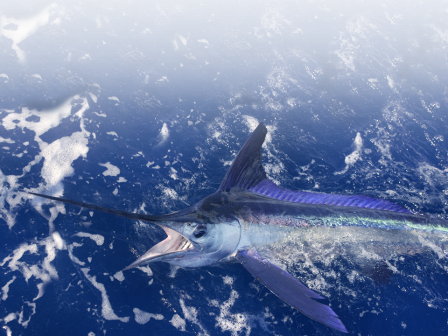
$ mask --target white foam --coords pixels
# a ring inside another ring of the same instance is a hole
[[[72,162],[81,156],[85,158],[89,149],[87,148],[88,140],[84,132],[75,132],[70,136],[61,138],[48,145],[42,150],[41,154],[45,159],[41,173],[42,177],[48,186],[54,186],[62,181],[65,177],[74,175],[74,169],[72,166]]]
[[[355,68],[354,60],[355,60],[354,56],[356,48],[350,39],[344,39],[342,36],[340,39],[340,49],[335,51],[335,53],[340,59],[345,66],[349,69],[354,72],[356,71]]]
[[[0,28],[0,34],[13,41],[12,48],[15,52],[20,62],[24,62],[26,60],[25,51],[24,51],[18,47],[18,44],[26,39],[37,31],[41,27],[45,25],[49,22],[49,18],[52,10],[54,10],[57,6],[56,4],[52,4],[41,11],[35,15],[27,18],[17,19],[11,17],[1,16],[0,21],[3,27],[11,23],[17,25],[17,30],[7,30]]]
[[[289,22],[277,9],[268,8],[263,14],[260,18],[260,22],[262,26],[259,32],[255,33],[258,38],[263,37],[271,38],[275,36],[275,35],[279,35],[285,33],[285,26],[283,22]]]
[[[418,239],[423,246],[426,246],[432,249],[435,254],[437,254],[438,258],[441,259],[445,258],[446,257],[448,253],[445,252],[442,248],[438,246],[430,240],[418,235]]]
[[[34,300],[36,300],[42,296],[43,296],[45,285],[52,280],[58,280],[58,274],[55,268],[50,263],[56,258],[56,246],[55,242],[51,236],[31,244],[24,243],[14,250],[13,253],[5,258],[0,265],[2,266],[8,263],[8,267],[13,271],[19,271],[23,276],[26,282],[32,277],[42,281],[37,285],[38,293]],[[26,252],[34,254],[38,254],[40,247],[45,247],[46,256],[42,262],[30,264],[20,260]]]
[[[42,142],[39,137],[50,129],[58,126],[63,119],[69,117],[71,113],[72,106],[71,101],[79,97],[75,96],[75,97],[68,99],[60,106],[58,108],[47,110],[40,112],[36,110],[30,110],[26,107],[22,108],[22,113],[10,113],[4,118],[2,124],[5,129],[10,130],[19,127],[22,129],[26,128],[36,133],[36,137],[35,139],[38,143]],[[37,122],[27,121],[27,119],[32,116],[37,116],[40,120]]]
[[[34,139],[37,143],[41,152],[32,159],[23,169],[23,175],[11,175],[6,178],[10,185],[10,192],[17,188],[16,183],[18,178],[22,177],[31,170],[31,167],[37,164],[44,158],[41,175],[45,182],[38,187],[29,191],[40,192],[46,189],[51,194],[55,196],[61,196],[63,191],[63,185],[60,183],[64,177],[72,175],[74,171],[71,166],[72,162],[80,156],[85,157],[88,150],[87,144],[90,133],[85,130],[84,123],[83,114],[89,107],[86,99],[75,95],[56,108],[42,111],[30,110],[26,107],[22,108],[21,113],[10,113],[2,120],[2,124],[5,129],[11,130],[17,127],[23,129],[29,129],[35,133]],[[40,136],[49,130],[59,125],[62,120],[70,116],[72,108],[72,100],[75,100],[81,107],[75,115],[80,119],[81,132],[75,132],[70,136],[59,139],[50,144],[43,141]],[[47,213],[42,210],[42,204],[47,201],[33,197],[32,204],[41,215],[49,221],[50,232],[54,230],[53,221],[57,216],[59,212],[65,212],[65,208],[59,205],[55,205],[50,209],[51,217],[48,217]],[[7,222],[10,228],[15,222],[13,217],[2,211],[2,216]],[[22,196],[18,196],[11,198],[12,202],[22,201]],[[27,121],[32,116],[38,117],[38,121]],[[12,205],[10,200],[7,201]],[[32,198],[27,196],[28,199]]]
[[[8,75],[7,75],[3,73],[1,75],[0,73],[0,78],[5,78],[9,80],[9,79]]]
[[[153,276],[153,273],[150,267],[148,266],[140,266],[136,268],[142,271],[148,275],[149,276]]]
[[[300,86],[300,85],[296,78],[292,77],[289,69],[282,67],[274,67],[272,71],[267,75],[267,83],[272,93],[263,92],[264,88],[259,85],[260,95],[266,101],[265,106],[266,109],[270,109],[276,111],[280,111],[283,109],[283,105],[281,103],[277,92],[281,92],[289,95],[288,88],[292,86]],[[308,75],[316,82],[319,70],[310,69],[309,65],[305,65],[304,68]]]
[[[174,314],[172,318],[169,322],[177,329],[181,331],[186,331],[186,324],[185,320],[181,318],[178,314]]]
[[[122,271],[118,271],[120,272],[117,272],[114,274],[114,278],[121,282],[125,280],[125,278]]]
[[[4,259],[0,265],[1,266],[2,266],[7,262],[9,261],[8,267],[10,267],[12,271],[14,271],[19,270],[18,263],[18,262],[25,252],[29,252],[33,254],[37,254],[37,246],[36,244],[32,244],[28,245],[29,244],[25,243],[21,245],[20,245],[17,249],[13,251],[13,256],[8,256]]]
[[[239,294],[232,288],[229,299],[220,304],[217,300],[211,300],[210,305],[214,307],[219,307],[219,316],[216,316],[216,326],[220,327],[222,331],[230,331],[231,335],[237,336],[243,334],[245,329],[245,334],[250,334],[255,321],[260,326],[263,331],[261,334],[269,334],[268,324],[271,322],[266,322],[266,320],[273,320],[274,316],[269,311],[267,307],[264,312],[254,315],[243,312],[232,312],[236,309],[233,307],[236,301],[239,297]]]
[[[164,319],[163,315],[159,314],[156,314],[148,313],[137,308],[134,308],[133,311],[135,315],[135,321],[140,324],[146,324],[152,318],[156,319],[157,320],[162,320]]]
[[[232,285],[234,280],[233,278],[229,276],[225,276],[224,278],[223,276],[223,282],[228,285]]]
[[[92,93],[89,92],[89,94],[91,98],[94,102],[95,103],[97,103],[97,99],[98,100],[97,96]]]
[[[197,318],[198,312],[196,308],[187,306],[186,305],[183,299],[179,300],[185,319],[192,323],[197,325],[201,330],[204,335],[210,335],[198,320]],[[185,325],[181,323],[181,326],[185,327]],[[174,319],[174,315],[173,317],[172,321]]]
[[[78,245],[82,245],[81,246],[83,245],[81,244],[74,243],[69,245],[67,251],[68,249],[69,258],[75,263],[81,266],[84,266],[85,264],[85,262],[80,261],[73,253],[73,251],[74,247],[78,247]]]
[[[10,139],[6,139],[0,136],[0,142],[4,142],[12,144],[13,143],[14,143],[16,142]]]
[[[168,128],[169,127],[165,124],[167,123],[163,123],[162,129],[160,130],[160,134],[163,138],[165,141],[167,137],[168,138],[169,133]]]
[[[116,182],[121,183],[123,183],[128,181],[123,177],[119,177],[118,181]]]
[[[42,80],[42,77],[38,74],[34,74],[32,75],[31,76],[31,77],[41,80]]]
[[[234,335],[241,334],[247,324],[247,320],[245,314],[231,314],[230,309],[234,304],[237,298],[239,298],[239,294],[234,290],[232,290],[229,299],[220,305],[220,315],[216,317],[217,324],[221,329],[223,331],[230,331]],[[250,327],[248,327],[249,331],[250,333]]]
[[[187,42],[187,39],[184,37],[180,35],[178,35],[179,38],[183,45],[186,46]]]
[[[27,301],[24,302],[30,307],[32,307],[32,311],[29,316],[27,320],[24,320],[24,306],[22,306],[22,310],[19,314],[19,318],[18,323],[22,325],[22,326],[26,328],[28,325],[30,321],[32,316],[36,313],[36,303],[32,303]]]
[[[9,327],[5,325],[4,327],[3,325],[3,329],[7,330],[6,331],[6,335],[8,336],[12,336],[12,332],[10,328]]]
[[[93,240],[99,246],[101,246],[104,242],[104,238],[102,235],[96,234],[92,234],[84,232],[79,232],[74,235],[74,236],[85,237],[87,237]]]
[[[388,84],[390,88],[394,91],[396,91],[395,88],[395,84],[393,80],[390,76],[385,77],[387,78]]]
[[[421,178],[425,180],[426,184],[433,187],[435,186],[440,187],[445,186],[443,187],[448,187],[448,168],[443,169],[443,170],[429,164],[425,162],[419,162],[417,170]]]
[[[256,128],[259,124],[259,121],[254,117],[246,115],[243,115],[244,121],[246,125],[249,129],[249,132],[252,133]]]
[[[174,189],[168,188],[164,188],[163,190],[163,194],[168,197],[174,200],[177,199],[178,199],[178,195],[176,191]]]
[[[177,180],[178,179],[177,172],[172,166],[170,169],[170,176],[173,180]]]
[[[179,50],[179,46],[176,40],[173,40],[173,47],[174,51],[178,51]]]
[[[199,39],[198,42],[207,44],[208,46],[209,44],[209,42],[205,39]]]
[[[64,242],[59,233],[55,231],[55,232],[52,233],[52,236],[54,240],[56,248],[59,248],[57,249],[62,250],[64,247]]]
[[[120,173],[120,169],[117,167],[113,165],[109,162],[103,164],[99,163],[99,165],[107,168],[107,170],[103,172],[103,175],[106,176],[116,176]]]
[[[168,127],[166,123],[163,123],[163,125],[161,129],[157,139],[158,139],[158,143],[156,146],[156,147],[161,145],[165,143],[167,140],[169,136],[169,131]]]
[[[110,303],[107,293],[103,284],[96,281],[96,276],[91,276],[88,274],[90,270],[89,268],[81,268],[81,270],[84,274],[87,279],[92,283],[94,287],[100,291],[102,299],[102,316],[107,320],[118,320],[125,323],[129,322],[129,317],[118,317],[114,312]]]
[[[5,324],[10,322],[14,320],[17,317],[15,313],[11,313],[7,315],[3,320]]]
[[[363,141],[361,137],[361,134],[358,132],[355,139],[353,144],[355,148],[355,149],[352,153],[345,157],[345,163],[346,165],[344,169],[340,171],[334,173],[334,175],[337,175],[346,173],[350,167],[354,165],[359,159],[360,161],[362,151]]]
[[[175,277],[177,272],[180,268],[180,266],[174,265],[170,265],[170,271],[168,275],[170,278],[174,278]]]
[[[5,284],[2,288],[3,293],[2,298],[2,300],[6,300],[8,296],[9,288],[9,286],[13,283],[16,278],[16,276],[13,276],[13,278]]]
[[[97,28],[101,28],[102,27],[101,23],[100,18],[97,17],[96,20]]]
[[[45,250],[47,254],[42,264],[43,269],[46,270],[52,279],[58,279],[58,274],[56,270],[51,264],[51,262],[55,259],[56,255],[56,240],[51,237],[52,236],[48,237],[44,240],[42,240],[40,244],[45,246]]]
[[[117,137],[118,137],[117,133],[113,131],[109,132],[106,132],[106,134],[111,135]]]
[[[107,98],[110,100],[111,100],[115,101],[120,102],[118,98],[114,96],[110,97]]]

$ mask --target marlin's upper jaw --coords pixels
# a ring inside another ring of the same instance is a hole
[[[188,254],[199,251],[195,248],[193,243],[180,233],[175,230],[161,224],[157,224],[164,230],[167,235],[167,238],[155,245],[130,265],[123,270],[127,270],[133,268],[155,261],[164,261],[168,262],[184,258]],[[177,228],[181,230],[181,227]]]

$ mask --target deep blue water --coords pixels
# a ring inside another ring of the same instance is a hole
[[[263,156],[266,173],[283,188],[342,194],[358,194],[387,199],[415,211],[447,219],[448,180],[447,67],[448,5],[441,1],[428,4],[403,1],[370,4],[362,1],[268,2],[154,2],[124,1],[61,3],[32,1],[0,6],[0,243],[1,289],[0,321],[6,335],[124,335],[196,334],[207,335],[306,335],[338,333],[297,312],[269,292],[238,263],[194,269],[176,269],[158,262],[145,269],[119,272],[165,236],[162,230],[118,217],[43,201],[20,192],[25,189],[124,210],[159,214],[175,211],[192,204],[216,190],[238,150],[260,120],[267,125],[269,133]],[[405,255],[388,261],[393,277],[377,284],[358,267],[337,256],[312,265],[298,261],[293,275],[326,298],[323,303],[331,305],[352,335],[412,335],[448,333],[448,264],[444,251],[433,250],[427,253]]]

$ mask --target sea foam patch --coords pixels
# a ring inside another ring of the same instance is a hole
[[[21,273],[24,279],[30,286],[31,284],[29,280],[33,277],[41,282],[36,283],[37,291],[38,291],[37,296],[32,300],[35,301],[44,295],[45,291],[45,287],[50,281],[59,279],[58,273],[52,263],[55,258],[60,246],[51,235],[46,238],[33,243],[24,243],[17,248],[0,263],[0,267],[7,266],[10,270],[5,272],[5,274],[17,271]],[[6,300],[8,297],[8,292],[9,288],[14,286],[14,282],[17,276],[13,276],[7,284],[2,288],[3,292],[2,300]],[[45,256],[42,261],[34,262],[28,262],[24,260],[24,256],[30,254]]]
[[[12,279],[7,282],[2,288],[2,290],[3,294],[1,299],[4,301],[8,298],[9,286],[13,283],[16,278],[16,276],[13,276]]]
[[[267,310],[256,315],[243,312],[234,312],[234,306],[236,302],[240,297],[240,294],[232,288],[234,279],[226,275],[223,279],[224,284],[228,285],[230,289],[230,295],[228,299],[220,303],[217,299],[209,300],[209,306],[219,308],[219,315],[216,315],[216,326],[220,328],[224,332],[229,332],[235,336],[240,335],[245,331],[246,334],[251,334],[252,328],[257,325],[261,327],[265,334],[270,332],[268,326],[273,322],[274,318],[272,314]]]
[[[92,234],[85,232],[79,232],[75,234],[75,236],[82,237],[86,237],[91,239],[99,246],[103,245],[104,241],[104,237],[102,235],[96,234]]]
[[[10,24],[14,24],[18,29],[13,30],[0,29],[1,34],[7,38],[12,40],[12,48],[15,52],[20,62],[24,62],[26,59],[26,52],[17,45],[36,32],[39,28],[48,24],[50,16],[57,6],[56,4],[51,4],[39,12],[34,15],[30,17],[18,19],[11,17],[1,16],[0,21],[4,27]]]
[[[189,306],[186,305],[184,299],[180,299],[179,301],[186,321],[187,319],[189,322],[198,326],[203,334],[206,335],[210,335],[208,331],[204,328],[202,324],[198,319],[198,311],[195,307]],[[177,318],[174,322],[180,322],[179,326],[185,328],[185,324],[181,322],[181,319]],[[173,322],[171,323],[174,325]],[[174,315],[173,318],[174,320]]]
[[[91,282],[94,287],[100,291],[102,299],[102,310],[101,310],[103,318],[107,320],[118,320],[125,323],[129,321],[129,317],[120,317],[115,314],[108,297],[105,287],[102,283],[97,282],[96,276],[92,276],[88,274],[90,270],[89,268],[80,268],[86,278]]]
[[[354,148],[354,151],[345,157],[345,163],[346,165],[344,169],[340,171],[335,172],[334,175],[338,175],[346,173],[350,167],[354,165],[357,161],[361,159],[362,148],[363,146],[363,141],[360,133],[358,132],[356,136],[353,144]]]
[[[15,192],[18,180],[29,172],[33,166],[39,163],[44,159],[41,172],[44,183],[41,183],[39,187],[29,190],[35,192],[41,192],[45,190],[50,193],[56,196],[62,195],[63,191],[62,181],[65,177],[70,176],[75,172],[72,166],[73,161],[81,157],[86,157],[88,150],[88,138],[91,134],[84,128],[84,113],[89,107],[87,100],[77,95],[68,99],[58,107],[41,111],[33,110],[23,107],[20,112],[9,113],[2,120],[2,126],[9,131],[18,128],[31,130],[35,134],[34,139],[37,143],[40,151],[22,170],[22,174],[5,176],[5,180],[9,185],[8,189],[3,189],[0,193],[4,195],[7,193],[11,194]],[[51,129],[56,127],[65,119],[71,116],[72,110],[76,105],[77,111],[73,120],[79,120],[81,131],[56,140],[49,144],[42,140],[41,136]],[[50,210],[50,217],[42,208],[42,204],[47,201],[33,197],[32,204],[41,215],[49,221],[50,233],[54,230],[53,222],[59,212],[65,212],[65,207],[55,204]],[[30,197],[25,197],[20,194],[14,194],[18,197],[10,197],[7,199],[8,203],[13,202],[17,204],[25,199],[30,199]],[[14,217],[6,215],[2,212],[2,217],[6,219],[11,228],[14,224]]]
[[[122,271],[118,271],[120,272],[116,272],[113,277],[116,279],[121,282],[125,280],[125,278]]]
[[[186,323],[184,319],[177,314],[174,314],[172,318],[169,322],[177,329],[181,331],[186,331]]]
[[[99,165],[107,168],[107,170],[102,173],[105,176],[118,176],[116,175],[120,174],[120,169],[117,167],[113,165],[109,162],[103,164],[101,163],[99,163]]]
[[[66,177],[74,174],[74,169],[72,166],[73,161],[80,157],[86,157],[88,150],[87,143],[88,145],[88,140],[83,132],[75,132],[70,136],[61,138],[48,145],[42,150],[41,154],[45,159],[41,174],[43,178],[48,186],[53,186],[61,182]]]
[[[151,318],[155,319],[156,320],[163,320],[164,318],[164,316],[160,314],[154,314],[143,311],[137,308],[134,308],[133,311],[135,315],[135,321],[140,324],[145,324],[149,322]]]
[[[169,132],[170,134],[168,127],[166,123],[163,123],[162,127],[157,138],[158,144],[157,143],[156,147],[163,145],[167,140],[169,136]]]

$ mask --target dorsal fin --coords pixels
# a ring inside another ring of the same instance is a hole
[[[257,127],[243,146],[237,155],[230,167],[218,190],[219,191],[228,190],[232,188],[250,189],[258,184],[266,178],[266,175],[263,169],[262,165],[261,148],[267,134],[267,130],[262,121]]]
[[[300,191],[293,191],[281,188],[268,179],[262,165],[261,149],[267,133],[267,130],[263,123],[261,122],[243,146],[230,167],[218,190],[219,191],[228,190],[232,188],[236,188],[249,190],[257,194],[279,200],[300,203],[329,205],[375,209],[406,213],[412,213],[411,211],[392,202],[385,200],[373,198],[361,195],[347,195],[316,193]]]

